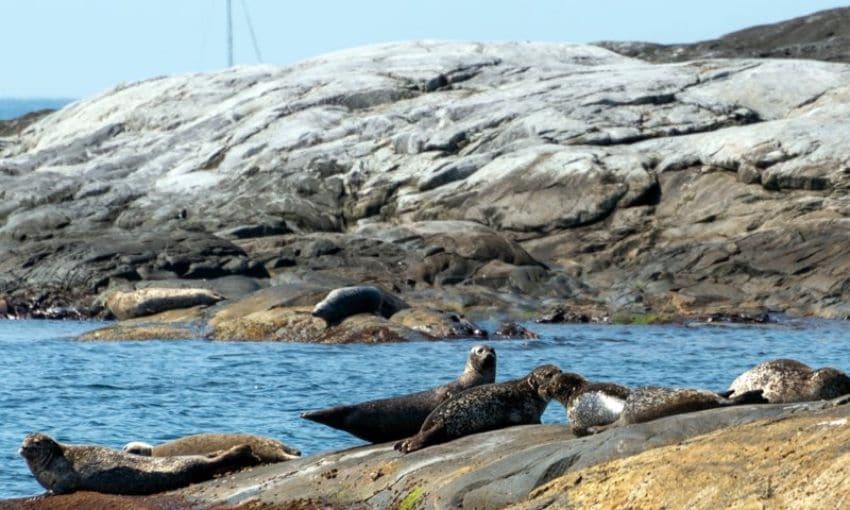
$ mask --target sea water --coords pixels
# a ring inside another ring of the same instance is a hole
[[[44,109],[60,109],[74,100],[67,98],[8,98],[0,97],[0,121],[12,119],[19,117],[27,113]]]
[[[414,392],[450,381],[460,373],[470,347],[479,341],[463,340],[382,344],[317,345],[300,343],[183,341],[83,342],[73,340],[74,336],[103,325],[97,322],[0,320],[0,499],[43,493],[17,452],[24,435],[38,430],[66,443],[90,443],[119,448],[132,439],[155,443],[198,432],[245,432],[275,437],[307,454],[362,444],[360,440],[336,430],[299,418],[300,411]],[[540,340],[490,341],[498,356],[497,381],[521,377],[538,364],[553,363],[591,378],[633,385],[655,384],[725,389],[738,373],[767,358],[793,357],[814,367],[834,366],[850,372],[850,322],[804,321],[761,326],[696,326],[525,325],[540,334]],[[542,420],[548,423],[565,422],[564,408],[553,401]]]

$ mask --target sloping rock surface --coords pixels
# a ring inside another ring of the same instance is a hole
[[[845,7],[822,11],[778,23],[756,26],[728,34],[716,39],[687,44],[677,44],[665,45],[646,42],[621,42],[607,41],[598,44],[628,56],[655,62],[688,61],[703,58],[785,58],[812,59],[836,62],[850,62],[850,8]]]
[[[830,317],[850,316],[850,196],[850,160],[846,152],[846,129],[850,116],[850,66],[813,61],[732,59],[653,65],[594,46],[532,43],[486,44],[423,41],[361,48],[330,54],[287,67],[251,66],[204,74],[158,78],[120,87],[73,104],[34,123],[0,147],[0,290],[13,310],[51,302],[46,296],[64,295],[64,304],[97,305],[90,298],[106,289],[162,280],[248,277],[276,287],[291,281],[381,285],[415,304],[417,295],[443,309],[532,309],[561,304],[592,305],[606,312],[681,314],[770,310]]]

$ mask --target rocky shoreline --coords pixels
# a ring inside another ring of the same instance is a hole
[[[789,405],[777,404],[731,407],[673,416],[576,439],[564,425],[530,425],[477,434],[403,456],[393,450],[390,443],[319,454],[282,463],[245,469],[238,473],[155,496],[117,496],[83,492],[66,495],[0,501],[0,509],[73,508],[102,505],[113,508],[144,509],[176,508],[223,509],[420,508],[534,509],[551,508],[610,508],[624,505],[716,508],[718,502],[732,506],[757,503],[801,508],[839,504],[848,487],[846,446],[850,406],[824,401]],[[683,483],[694,490],[682,490]]]
[[[844,150],[850,110],[850,64],[787,59],[704,59],[714,54],[693,49],[687,62],[653,63],[620,55],[597,46],[562,44],[482,44],[411,42],[344,51],[285,67],[241,67],[215,73],[159,78],[120,87],[46,115],[0,139],[0,309],[5,317],[109,318],[108,294],[147,288],[199,287],[220,293],[224,299],[205,312],[186,310],[186,316],[216,330],[214,315],[231,306],[259,321],[274,321],[264,329],[234,326],[211,338],[235,337],[252,328],[254,339],[287,337],[283,324],[298,323],[291,335],[311,327],[291,314],[318,301],[322,292],[345,285],[376,285],[432,312],[478,317],[561,318],[566,321],[663,322],[683,317],[763,321],[771,313],[844,319],[850,315],[847,253],[850,249],[850,164]],[[846,9],[812,15],[807,26],[833,50],[842,44]],[[766,30],[785,43],[799,34],[800,19],[752,31],[753,39]],[[820,22],[834,28],[831,38],[814,29]],[[842,60],[831,53],[810,52],[809,57]],[[719,41],[742,41],[740,32]]]

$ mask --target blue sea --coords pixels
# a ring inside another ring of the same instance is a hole
[[[67,443],[94,443],[118,448],[132,439],[155,443],[198,432],[247,432],[275,437],[307,454],[362,444],[352,436],[299,418],[300,411],[417,391],[452,380],[461,372],[468,350],[476,341],[445,341],[374,345],[319,345],[286,343],[188,341],[76,342],[73,337],[104,324],[96,322],[0,320],[0,499],[43,493],[16,451],[27,432],[41,431]],[[738,373],[765,359],[791,356],[813,366],[834,366],[850,372],[850,322],[803,321],[759,326],[684,325],[680,326],[525,325],[542,336],[539,340],[489,342],[497,349],[499,381],[524,375],[538,364],[552,363],[594,379],[615,381],[630,385],[663,384],[724,390]],[[558,403],[550,404],[543,422],[565,422],[565,412]]]
[[[0,97],[0,121],[12,119],[19,117],[27,113],[44,109],[59,109],[75,100],[68,98],[6,98]]]

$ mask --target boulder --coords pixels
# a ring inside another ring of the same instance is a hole
[[[115,291],[109,294],[106,299],[106,306],[117,319],[126,319],[150,315],[169,310],[199,306],[208,306],[223,300],[223,296],[207,289],[197,288],[172,288],[150,287],[129,292]]]

